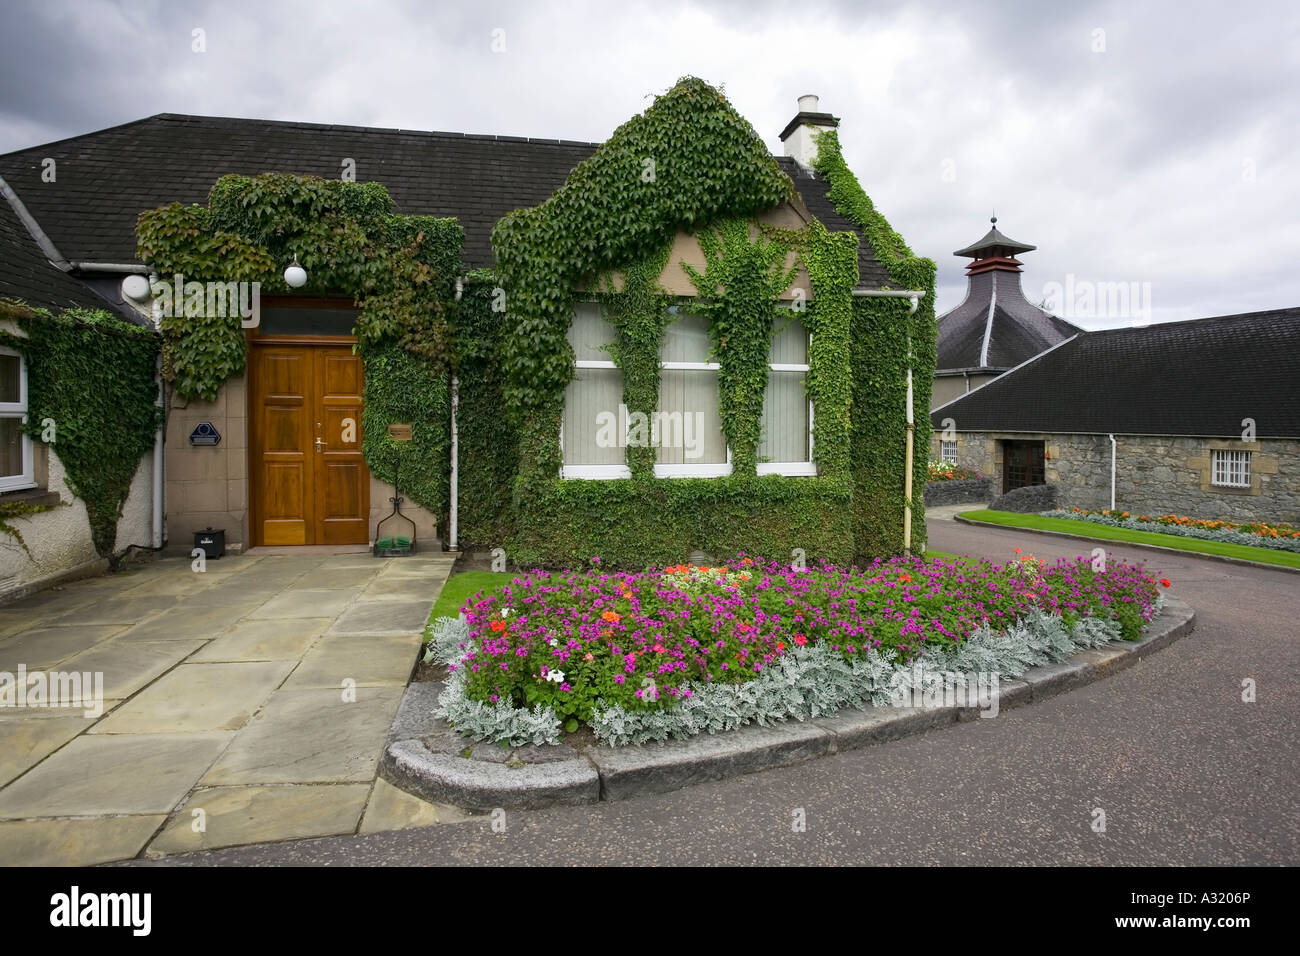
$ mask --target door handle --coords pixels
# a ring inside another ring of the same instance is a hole
[[[321,438],[319,437],[315,439],[315,444],[317,453],[321,453],[323,446],[327,443]]]

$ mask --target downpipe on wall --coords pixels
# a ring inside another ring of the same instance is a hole
[[[911,556],[913,473],[915,430],[913,378],[910,325],[908,331],[908,356],[906,404],[906,436],[904,494],[903,547],[905,555]],[[852,296],[859,297],[909,298],[910,302],[909,317],[915,314],[919,306],[919,300],[927,293],[923,290],[863,290],[853,289]]]
[[[1116,484],[1117,462],[1117,442],[1113,433],[1108,435],[1111,445],[1111,471],[1110,494],[1110,510],[1116,510]]]
[[[450,382],[450,408],[451,412],[450,431],[450,456],[448,552],[458,552],[458,427],[457,423],[458,401],[458,377],[453,373]],[[463,295],[464,277],[457,277],[455,284],[455,301],[460,301]]]

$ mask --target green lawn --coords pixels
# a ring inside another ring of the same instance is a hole
[[[1156,546],[1190,552],[1227,556],[1300,569],[1300,553],[1135,530],[1075,520],[981,509],[962,513],[961,517],[976,521],[1002,526],[1063,532],[1067,534]]]
[[[445,584],[437,601],[430,612],[429,620],[441,617],[456,617],[461,606],[472,596],[480,591],[493,591],[509,583],[516,575],[512,573],[476,571],[467,571],[450,576]]]

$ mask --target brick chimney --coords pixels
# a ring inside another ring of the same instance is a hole
[[[817,150],[812,134],[814,130],[838,128],[840,120],[832,115],[819,110],[819,96],[811,94],[798,97],[799,111],[787,125],[780,136],[784,149],[784,155],[795,158],[803,167],[811,168],[816,158]]]

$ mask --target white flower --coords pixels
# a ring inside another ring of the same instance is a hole
[[[501,612],[501,617],[506,618],[510,612],[510,608],[503,608]]]
[[[565,675],[563,671],[551,669],[546,673],[546,680],[561,684],[565,679]]]
[[[558,646],[558,639],[552,638],[547,642],[550,646],[554,647]]]

